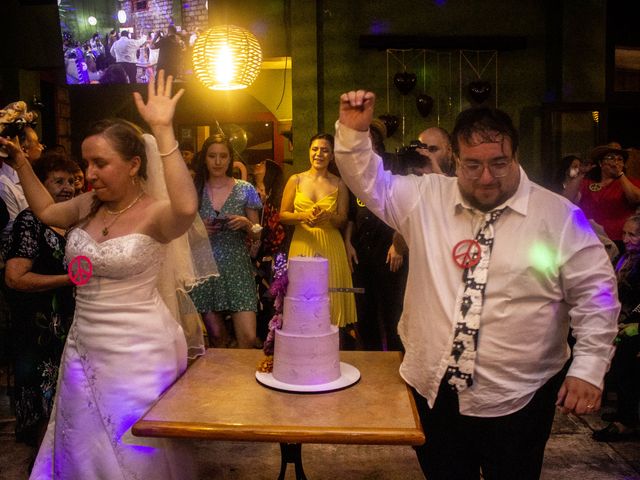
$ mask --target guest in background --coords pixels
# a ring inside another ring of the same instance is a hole
[[[74,177],[74,188],[76,196],[86,191],[85,179],[85,175],[84,171],[82,167],[79,163],[75,162]]]
[[[371,212],[362,201],[350,193],[349,221],[345,230],[344,241],[350,267],[353,274],[353,285],[364,289],[364,293],[355,296],[358,320],[358,334],[363,350],[402,350],[402,345],[397,332],[397,326],[402,310],[402,301],[406,279],[406,268],[403,254],[397,252],[393,242],[394,230]],[[384,143],[386,128],[380,120],[374,119],[369,127],[369,133],[374,151],[382,157],[384,170],[392,170],[395,156],[386,153]],[[420,157],[425,163],[427,159]]]
[[[640,337],[638,333],[638,323],[640,319],[640,252],[640,216],[634,215],[627,219],[623,226],[623,239],[625,246],[625,252],[617,263],[615,268],[618,286],[618,296],[622,307],[619,319],[619,333],[617,337],[617,346],[608,375],[617,394],[616,403],[616,411],[611,417],[611,422],[604,428],[594,432],[592,436],[596,441],[607,442],[630,439],[636,437],[639,422],[638,411],[640,396]]]
[[[73,316],[74,306],[72,284],[67,274],[64,258],[66,240],[64,230],[47,226],[35,216],[32,210],[26,208],[16,218],[6,257],[5,279],[11,314],[11,336],[14,352],[16,426],[15,431],[17,440],[38,448],[45,431],[53,404],[59,364],[66,336]],[[34,164],[34,171],[56,203],[66,201],[74,197],[73,174],[76,164],[65,156],[58,154],[52,154],[42,158]]]
[[[194,164],[195,150],[192,142],[188,141],[184,141],[180,143],[180,150],[182,154],[184,160],[193,178],[195,178],[195,168]]]
[[[252,256],[254,260],[256,271],[256,280],[258,291],[257,333],[260,338],[265,339],[267,334],[268,324],[274,314],[273,299],[269,293],[273,272],[273,260],[276,254],[285,248],[286,233],[280,221],[279,209],[281,202],[284,184],[284,179],[281,167],[269,158],[260,162],[248,165],[249,179],[256,189],[261,199],[263,206],[260,214],[262,230],[260,240],[252,245]]]
[[[451,176],[455,176],[455,164],[453,160],[450,135],[446,130],[440,127],[430,127],[420,133],[418,140],[422,145],[416,151],[428,159],[428,167],[432,171],[429,173],[436,173]]]
[[[580,174],[582,165],[581,159],[575,155],[567,155],[558,163],[551,182],[550,189],[555,192],[562,195],[569,182]],[[583,175],[587,172],[583,171]]]
[[[126,73],[130,83],[137,83],[137,51],[146,41],[146,35],[144,35],[138,39],[130,38],[130,34],[128,30],[123,30],[120,35],[119,39],[112,44],[110,51],[111,55],[116,58],[116,63],[121,64]]]
[[[157,35],[150,47],[152,50],[159,49],[157,68],[159,70],[164,69],[166,75],[173,75],[175,79],[181,75],[182,59],[185,48],[184,44],[177,34],[176,26],[170,25],[167,29],[167,35],[163,36]]]
[[[628,157],[628,152],[620,149],[616,146],[602,145],[593,149],[590,156],[593,162],[598,168],[588,173],[596,179],[587,178],[581,171],[575,178],[569,180],[564,191],[564,196],[578,205],[584,212],[588,219],[592,219],[603,227],[608,237],[615,242],[621,252],[625,251],[622,239],[622,228],[627,218],[633,214],[640,203],[640,180],[628,178],[624,172],[625,163]]]
[[[262,207],[259,195],[250,183],[232,178],[233,150],[227,138],[221,134],[215,134],[205,140],[197,160],[195,183],[199,198],[199,211],[209,234],[211,244],[220,275],[195,288],[190,294],[198,310],[204,314],[204,321],[211,346],[227,346],[228,340],[224,319],[227,313],[231,314],[238,348],[254,348],[256,340],[256,322],[257,300],[253,271],[247,241],[260,239],[259,211]]]
[[[281,223],[295,226],[289,250],[289,256],[314,256],[319,255],[329,260],[329,288],[352,288],[352,282],[350,269],[340,229],[346,225],[348,212],[349,192],[342,180],[329,171],[334,158],[334,140],[331,134],[318,134],[311,138],[309,149],[310,169],[291,176],[285,186],[280,212]],[[332,292],[330,295],[332,323],[341,328],[343,344],[350,340],[344,335],[346,326],[356,323],[357,319],[354,293]]]
[[[12,138],[17,137],[22,151],[29,162],[32,163],[39,159],[44,149],[35,130],[37,114],[28,110],[26,103],[21,100],[10,104],[0,110],[0,133],[3,137]],[[18,214],[28,206],[24,193],[17,174],[13,168],[6,163],[1,163],[0,168],[0,196],[4,201],[8,210],[10,219],[2,231],[2,240],[6,241],[10,235],[13,223]]]
[[[100,84],[108,85],[109,84],[123,84],[130,83],[129,78],[125,69],[122,64],[114,63],[106,68],[101,77],[99,81]]]

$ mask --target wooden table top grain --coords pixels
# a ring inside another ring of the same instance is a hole
[[[346,389],[324,393],[293,393],[274,390],[259,384],[255,377],[256,366],[263,357],[263,351],[246,349],[208,349],[132,428],[135,436],[194,438],[203,438],[215,440],[302,443],[416,445],[424,443],[424,436],[411,392],[398,373],[401,357],[400,352],[378,352],[346,351],[340,352],[340,360],[360,369],[361,377],[358,383]]]

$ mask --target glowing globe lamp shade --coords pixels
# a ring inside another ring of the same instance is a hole
[[[119,10],[117,14],[117,16],[119,23],[123,24],[126,22],[127,18],[126,12],[123,10]]]
[[[94,16],[89,16],[87,19],[87,23],[88,21],[89,25],[94,26],[97,24],[97,20]]]
[[[213,90],[233,90],[246,88],[252,84],[260,71],[262,55],[260,46],[255,36],[245,29],[231,25],[223,25],[209,29],[199,36],[194,45],[193,52],[193,59],[194,71],[197,77],[204,85]]]

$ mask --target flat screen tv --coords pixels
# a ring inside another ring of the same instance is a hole
[[[169,1],[147,0],[57,0],[62,34],[62,53],[64,57],[67,83],[83,85],[122,83],[147,83],[151,75],[156,73],[159,58],[162,54],[161,61],[175,69],[174,76],[177,81],[186,80],[192,73],[191,56],[192,46],[200,32],[208,28],[208,0],[177,0]],[[113,48],[114,43],[119,42],[118,46]]]

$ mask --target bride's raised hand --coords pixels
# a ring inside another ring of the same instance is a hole
[[[165,80],[164,70],[160,70],[157,75],[157,79],[153,77],[149,80],[148,87],[148,97],[145,104],[142,97],[138,92],[134,92],[134,100],[137,108],[141,116],[152,128],[156,126],[160,127],[165,126],[171,126],[177,102],[184,93],[184,89],[180,89],[176,94],[172,96],[173,76],[168,76]]]

